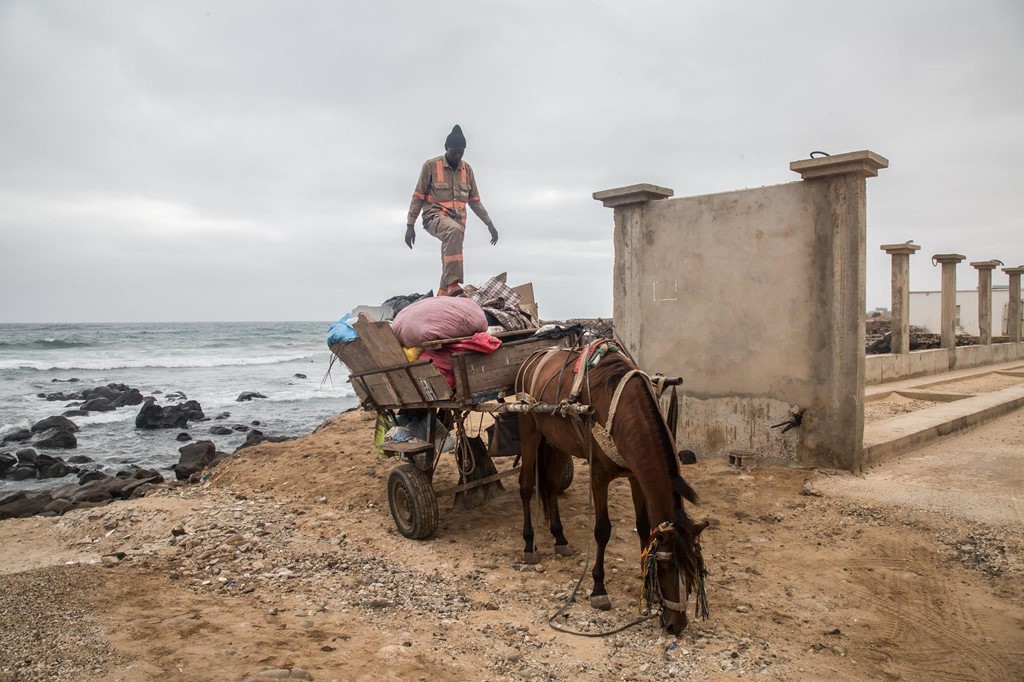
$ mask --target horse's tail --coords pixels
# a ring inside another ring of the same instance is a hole
[[[698,504],[699,498],[696,492],[685,479],[680,476],[672,478],[672,489],[684,499],[694,504]]]
[[[558,451],[553,448],[546,442],[542,440],[537,450],[535,478],[540,504],[545,522],[549,519],[549,495],[557,495],[558,491],[550,473],[556,464],[555,460],[558,458]]]

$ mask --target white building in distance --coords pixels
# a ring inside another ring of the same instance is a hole
[[[936,334],[941,333],[941,291],[936,291],[910,292],[910,324]],[[957,290],[956,295],[956,315],[955,330],[957,334],[980,335],[978,317],[978,290]],[[1008,314],[1009,292],[1007,285],[992,285],[992,306],[991,315],[993,336],[1005,336],[1008,332]]]

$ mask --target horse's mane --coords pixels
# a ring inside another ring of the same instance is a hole
[[[687,593],[696,592],[698,596],[698,611],[706,617],[707,609],[703,586],[704,563],[700,547],[695,541],[699,534],[697,526],[687,514],[681,502],[682,498],[694,504],[698,503],[698,494],[681,475],[676,457],[674,439],[662,415],[658,401],[651,390],[642,390],[643,408],[658,416],[654,420],[657,425],[652,436],[657,439],[657,445],[664,454],[673,492],[677,502],[674,521],[678,531],[673,537],[672,550],[677,563],[687,575],[686,585]],[[637,368],[628,359],[617,353],[608,353],[591,372],[591,380],[613,393],[627,372]]]
[[[640,391],[646,401],[645,408],[658,415],[656,431],[653,435],[657,440],[657,445],[664,455],[668,474],[670,478],[673,492],[682,498],[694,504],[698,503],[698,495],[680,474],[678,462],[676,458],[674,440],[665,421],[661,416],[661,408],[651,390]],[[631,370],[636,369],[635,365],[619,353],[609,353],[590,372],[592,380],[600,384],[603,388],[611,393],[615,391],[623,377]]]

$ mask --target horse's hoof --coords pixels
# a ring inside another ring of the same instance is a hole
[[[607,594],[603,595],[591,595],[590,600],[591,604],[594,609],[606,611],[611,609],[611,601]]]
[[[538,555],[533,552],[524,552],[523,557],[523,564],[533,565],[538,564],[540,560]]]
[[[564,557],[572,556],[577,553],[570,545],[566,544],[567,545],[556,545],[554,548],[556,555]]]

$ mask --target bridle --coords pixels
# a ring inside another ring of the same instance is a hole
[[[641,555],[641,588],[638,603],[638,608],[642,616],[649,613],[656,599],[662,607],[677,612],[684,613],[686,609],[686,603],[669,600],[663,595],[657,575],[657,563],[672,563],[675,559],[673,552],[660,549],[662,542],[666,541],[668,532],[677,530],[674,523],[667,521],[660,524],[652,530],[646,545]],[[683,571],[677,566],[677,578],[679,582],[680,595],[686,595],[685,586],[682,575]]]
[[[683,568],[679,566],[673,552],[661,549],[662,543],[666,541],[668,532],[680,532],[673,522],[667,521],[661,523],[651,531],[648,541],[641,555],[642,572],[640,596],[638,602],[638,609],[642,615],[649,614],[656,599],[662,608],[685,614],[689,593],[689,581],[684,581]],[[671,563],[676,561],[677,577],[681,602],[677,602],[666,598],[662,593],[657,574],[657,563]],[[697,596],[695,608],[695,617],[708,618],[708,613],[704,582],[707,573],[702,564],[698,564],[697,589]],[[695,541],[695,547],[699,554],[700,548],[699,543]]]

